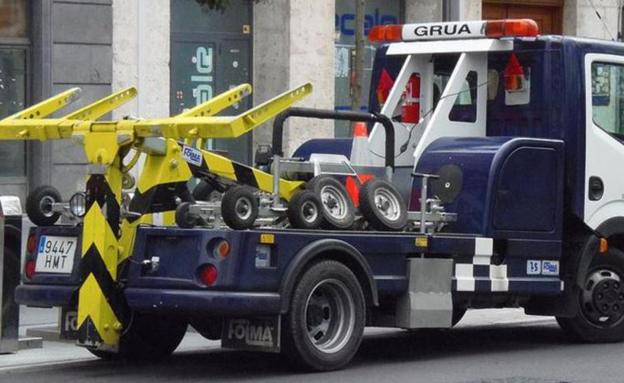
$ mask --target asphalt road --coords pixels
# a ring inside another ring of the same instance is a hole
[[[0,382],[40,382],[44,383],[59,382],[199,382],[253,381],[258,382],[382,382],[523,383],[594,382],[624,382],[624,343],[594,345],[570,343],[554,323],[549,322],[545,324],[460,328],[442,331],[390,331],[366,336],[355,359],[346,370],[327,373],[303,373],[293,370],[276,355],[209,349],[202,351],[176,353],[169,361],[155,364],[131,365],[99,361],[93,361],[4,372],[0,374]]]

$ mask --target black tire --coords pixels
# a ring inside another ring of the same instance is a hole
[[[612,247],[603,255],[595,255],[585,277],[585,282],[575,302],[578,306],[578,313],[572,318],[557,317],[557,322],[567,335],[574,340],[591,343],[616,342],[624,340],[624,252]]]
[[[192,196],[195,200],[202,201],[211,201],[215,192],[216,192],[215,188],[209,183],[205,181],[201,180],[195,187],[192,192]]]
[[[258,206],[258,201],[252,188],[245,186],[235,186],[224,193],[221,205],[221,213],[224,221],[230,228],[238,230],[243,230],[252,228],[257,218],[259,209]]]
[[[198,221],[197,217],[191,215],[189,211],[191,204],[190,202],[181,202],[177,207],[175,213],[175,221],[177,226],[181,228],[192,228],[196,226]]]
[[[43,185],[36,188],[27,196],[26,203],[26,210],[28,218],[35,224],[39,226],[50,226],[55,224],[60,217],[59,213],[52,212],[50,203],[62,201],[61,196],[57,189],[48,185]]]
[[[292,227],[300,229],[315,229],[319,228],[323,221],[321,201],[313,191],[309,190],[302,190],[297,192],[288,203],[287,216]]]
[[[306,188],[315,192],[322,202],[323,212],[323,221],[322,226],[328,229],[345,230],[350,229],[353,225],[355,217],[355,208],[351,200],[345,187],[334,177],[327,175],[320,175],[315,177],[306,184]]]
[[[223,319],[219,318],[190,318],[190,325],[201,335],[205,338],[209,340],[220,340],[222,337]]]
[[[130,327],[124,331],[120,340],[119,348],[119,352],[115,353],[107,351],[88,349],[92,354],[101,359],[108,360],[123,360],[131,362],[152,361],[164,359],[172,354],[181,342],[186,332],[187,327],[187,323],[176,318],[135,313],[131,320]]]
[[[358,280],[351,270],[341,263],[331,260],[326,260],[312,265],[301,277],[292,295],[288,313],[283,320],[282,346],[284,355],[306,369],[318,371],[328,371],[342,368],[350,362],[360,346],[366,319],[366,307],[364,295]]]
[[[382,231],[400,231],[407,225],[407,208],[405,202],[395,186],[388,182],[380,179],[372,179],[364,184],[360,190],[360,209],[364,217],[374,229]]]

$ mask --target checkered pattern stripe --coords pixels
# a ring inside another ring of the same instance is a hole
[[[469,263],[455,262],[453,288],[455,291],[484,292],[504,292],[509,291],[509,280],[507,276],[507,265],[496,265],[492,264],[493,247],[493,238],[475,238],[474,247],[474,255]]]

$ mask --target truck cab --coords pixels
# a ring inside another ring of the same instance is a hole
[[[555,316],[566,333],[586,341],[618,341],[624,339],[624,181],[616,175],[616,165],[624,159],[620,106],[624,68],[624,44],[557,36],[541,36],[533,20],[499,20],[379,26],[372,29],[370,39],[382,43],[376,54],[371,95],[371,113],[390,118],[395,146],[389,162],[387,126],[371,122],[368,136],[347,140],[315,140],[299,147],[296,156],[307,157],[319,152],[347,157],[359,180],[384,177],[400,195],[397,200],[386,187],[358,195],[390,215],[396,213],[404,200],[410,225],[391,232],[364,225],[348,230],[308,230],[283,226],[263,226],[248,230],[138,225],[130,257],[119,262],[119,280],[111,280],[103,270],[94,280],[105,291],[111,311],[119,310],[123,335],[118,350],[101,349],[97,340],[82,344],[101,357],[117,353],[127,357],[169,355],[178,344],[188,323],[210,339],[222,339],[223,346],[282,352],[309,369],[328,370],[344,367],[358,350],[365,325],[410,328],[451,328],[468,308],[524,307],[527,313]],[[30,234],[25,283],[17,289],[16,298],[22,305],[76,307],[78,286],[86,284],[82,269],[86,261],[97,271],[107,267],[77,252],[65,254],[73,259],[70,267],[58,270],[44,268],[46,251],[70,240],[80,242],[79,225],[40,227]]]

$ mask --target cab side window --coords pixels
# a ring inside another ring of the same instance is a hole
[[[608,133],[620,140],[624,140],[624,65],[599,62],[594,62],[591,67],[592,85],[592,118],[594,123]]]

